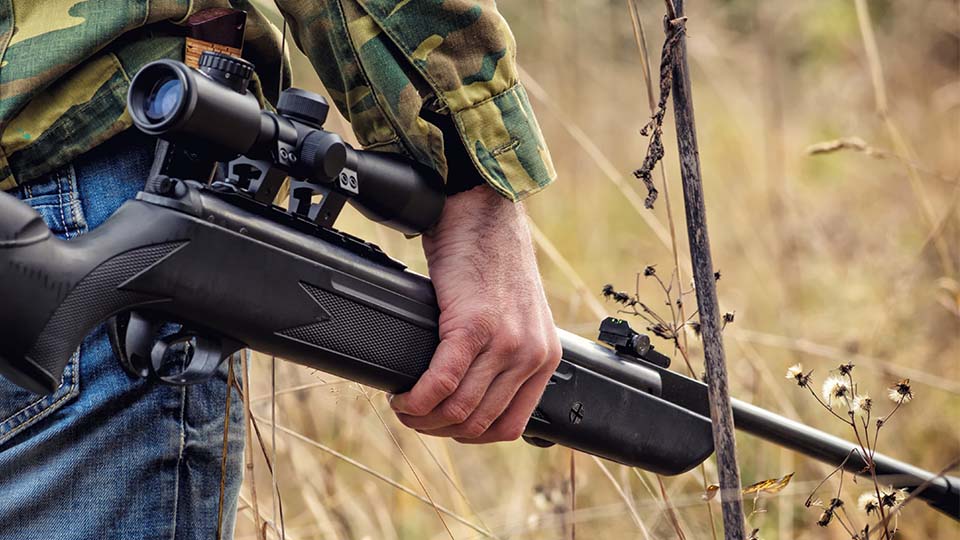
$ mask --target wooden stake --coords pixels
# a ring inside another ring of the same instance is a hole
[[[689,241],[697,299],[699,310],[714,442],[716,450],[725,538],[729,540],[743,540],[745,536],[740,477],[737,463],[734,427],[723,347],[721,321],[707,227],[705,206],[685,38],[682,34],[674,50],[672,92]],[[668,12],[667,32],[683,31],[683,0],[666,0]]]

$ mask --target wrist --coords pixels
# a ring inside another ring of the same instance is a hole
[[[489,244],[492,237],[499,243],[510,238],[515,240],[525,239],[529,242],[525,212],[522,205],[505,198],[488,185],[484,184],[448,197],[440,218],[431,230],[424,234],[423,239],[424,247],[429,259],[432,252],[452,243],[470,243],[476,248]]]

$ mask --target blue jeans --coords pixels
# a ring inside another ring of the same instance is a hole
[[[0,540],[117,539],[216,539],[227,385],[225,364],[219,376],[201,385],[184,388],[159,385],[127,375],[114,355],[103,325],[90,334],[68,364],[61,387],[51,396],[36,396],[0,378]],[[48,177],[19,188],[16,195],[39,211],[55,234],[67,239],[79,236],[103,223],[125,200],[134,196],[144,183],[153,157],[153,140],[130,129]],[[222,539],[232,539],[239,490],[242,478],[243,414],[238,394],[234,390],[232,397]]]

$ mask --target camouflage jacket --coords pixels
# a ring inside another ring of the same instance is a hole
[[[347,117],[364,148],[405,153],[447,175],[447,161],[442,130],[426,119],[442,114],[461,139],[475,170],[501,194],[516,201],[546,186],[556,174],[524,89],[518,83],[513,36],[492,0],[277,0],[297,45],[307,54],[340,111]],[[130,78],[143,64],[158,58],[184,58],[184,38],[176,25],[203,8],[230,7],[248,11],[244,56],[262,69],[259,73],[267,99],[275,98],[280,54],[280,32],[247,0],[0,0],[0,189],[7,190],[45,174],[131,126],[131,119],[125,111],[125,96]]]

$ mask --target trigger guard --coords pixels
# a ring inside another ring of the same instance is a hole
[[[122,366],[129,374],[139,378],[148,378],[151,373],[149,361],[151,349],[154,339],[161,324],[137,312],[133,311],[119,314],[109,319],[107,325],[109,338],[115,355],[119,360]]]
[[[165,384],[177,386],[187,386],[205,382],[214,376],[222,362],[242,347],[239,343],[228,340],[188,331],[182,331],[175,334],[157,339],[150,353],[150,366],[153,376]],[[195,339],[195,346],[187,359],[184,367],[177,375],[169,376],[160,374],[164,358],[171,347]]]

